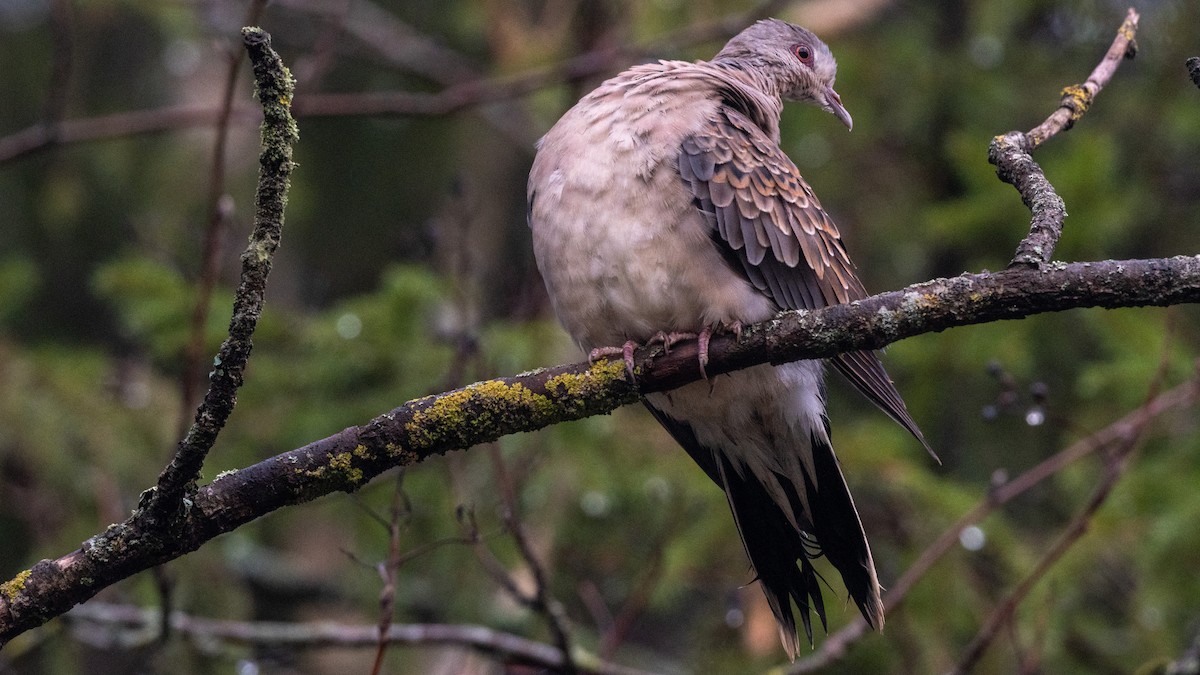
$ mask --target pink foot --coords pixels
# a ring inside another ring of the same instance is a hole
[[[696,338],[698,334],[687,332],[668,332],[660,331],[647,342],[648,345],[657,343],[662,345],[665,354],[669,354],[671,347],[680,342],[690,339]]]
[[[724,324],[720,322],[706,327],[697,335],[699,368],[703,379],[707,380],[706,366],[709,361],[709,345],[712,336],[716,331],[727,330],[734,333],[736,340],[740,343],[742,336],[742,331],[743,327],[741,321],[735,321],[729,324]]]
[[[624,362],[626,371],[627,378],[631,383],[635,380],[633,356],[637,343],[631,340],[624,343],[623,347],[599,347],[591,350],[588,357],[589,363],[593,364],[600,359],[617,356],[621,356]]]

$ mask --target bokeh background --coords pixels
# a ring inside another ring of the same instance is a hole
[[[205,480],[366,420],[417,395],[582,357],[554,322],[530,250],[523,191],[534,142],[570,104],[606,76],[648,58],[708,58],[764,4],[729,0],[277,0],[257,18],[297,77],[300,141],[284,236],[239,405],[205,468]],[[241,0],[0,0],[0,579],[66,551],[126,515],[169,457],[197,383],[221,339],[252,210],[258,122],[246,65],[237,70],[224,156],[214,172],[219,111],[251,3]],[[201,618],[375,625],[383,585],[375,566],[389,556],[388,520],[398,523],[395,621],[481,624],[550,643],[546,617],[519,604],[494,578],[499,569],[526,591],[535,577],[511,536],[506,493],[578,646],[618,663],[656,672],[759,672],[786,662],[768,612],[755,587],[721,494],[639,407],[440,457],[349,494],[274,513],[166,566],[103,591],[98,601],[143,607],[171,606]],[[1057,104],[1061,87],[1083,80],[1110,44],[1127,6],[1107,0],[850,1],[765,2],[771,14],[809,26],[831,44],[840,64],[838,88],[856,123],[852,134],[817,109],[787,109],[782,141],[841,228],[867,287],[881,292],[930,278],[1004,267],[1027,228],[1028,212],[985,160],[992,135],[1037,125]],[[1193,376],[1200,326],[1194,307],[1068,312],[920,336],[891,346],[885,361],[943,464],[935,465],[905,433],[836,380],[830,388],[835,443],[870,537],[884,586],[890,586],[944,530],[1000,484]],[[1200,630],[1200,432],[1193,407],[1154,420],[1086,532],[1036,585],[977,667],[980,672],[1150,672],[1188,652]],[[1200,91],[1189,81],[1183,61],[1200,52],[1200,5],[1190,0],[1143,0],[1138,58],[1125,64],[1082,122],[1036,154],[1070,211],[1058,260],[1152,257],[1200,253]],[[885,633],[867,635],[826,672],[933,672],[952,668],[986,619],[1058,539],[1105,474],[1105,461],[1092,456],[1070,464],[970,528],[890,615]],[[276,649],[174,637],[149,643],[126,626],[77,619],[53,621],[0,651],[0,673],[369,673],[374,649]],[[459,647],[392,646],[384,672],[502,673],[499,662]],[[832,632],[856,617],[836,574],[823,565]],[[193,323],[209,248],[217,267],[212,301]],[[187,366],[190,344],[200,345],[198,367]]]

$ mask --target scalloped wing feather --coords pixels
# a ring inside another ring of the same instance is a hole
[[[709,227],[715,245],[728,248],[743,267],[738,271],[780,307],[788,309],[812,309],[855,301],[867,296],[842,243],[840,233],[793,162],[759,127],[738,111],[723,105],[703,130],[682,140],[678,168]],[[933,453],[875,352],[865,351],[843,354],[832,359],[834,366],[862,393]]]

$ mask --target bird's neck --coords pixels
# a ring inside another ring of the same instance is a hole
[[[719,60],[711,62],[724,86],[719,89],[727,104],[737,109],[753,121],[773,140],[779,142],[779,123],[783,105],[778,84],[772,78],[765,76],[761,70],[744,68],[738,61],[724,61]]]

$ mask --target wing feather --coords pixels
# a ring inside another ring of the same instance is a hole
[[[678,168],[710,230],[711,239],[739,273],[783,309],[812,309],[855,301],[867,296],[842,243],[840,233],[796,167],[772,139],[741,112],[723,105],[703,130],[682,140]],[[916,437],[929,450],[928,445],[875,352],[844,353],[832,359],[834,366],[864,395]]]

